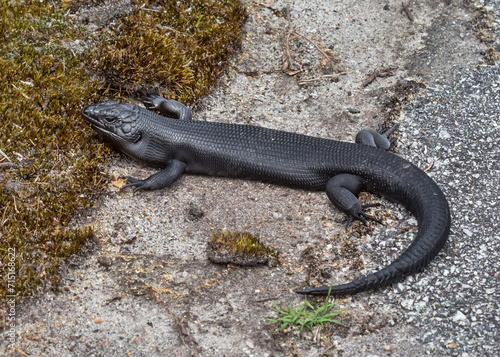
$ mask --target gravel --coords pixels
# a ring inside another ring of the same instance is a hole
[[[416,338],[425,344],[426,352],[434,354],[446,353],[463,356],[492,356],[500,354],[500,288],[498,274],[500,270],[500,230],[498,219],[500,212],[499,198],[500,174],[499,160],[500,152],[500,65],[478,69],[460,69],[460,79],[450,84],[437,84],[421,93],[415,101],[405,107],[400,124],[404,129],[398,144],[398,153],[423,168],[433,164],[429,174],[442,188],[450,203],[453,221],[449,242],[437,260],[431,264],[432,276],[427,279],[416,278],[416,283],[404,282],[408,289],[402,302],[401,319],[412,311],[412,325],[419,331]]]

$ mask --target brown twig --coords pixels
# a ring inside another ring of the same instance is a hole
[[[300,85],[316,81],[318,81],[326,79],[333,79],[338,77],[338,76],[347,74],[352,72],[342,72],[338,73],[326,75],[310,79],[303,80],[299,82],[299,86]]]
[[[291,34],[292,35],[299,37],[307,41],[313,45],[321,54],[325,59],[335,65],[339,60],[335,58],[332,54],[324,50],[316,43],[312,40],[306,36],[301,34],[295,30],[294,30],[293,26],[291,22],[289,4],[287,4],[286,10],[286,14],[288,25],[286,41],[286,52],[285,56],[286,58],[285,62],[283,66],[283,70],[292,69],[292,62],[293,62],[289,43]]]
[[[11,162],[0,162],[0,168],[16,168],[19,166]]]
[[[398,68],[396,66],[393,66],[389,67],[383,67],[379,69],[374,70],[369,76],[362,84],[361,87],[364,88],[370,84],[378,77],[382,78],[389,77],[394,75],[394,71]]]
[[[1,155],[10,162],[11,161],[9,157],[1,150],[0,151],[0,155]]]
[[[315,46],[318,51],[328,60],[332,62],[334,62],[330,55],[329,55],[323,50],[313,41],[307,37],[295,31],[292,31],[291,34],[298,36],[306,40]]]
[[[402,5],[402,6],[407,16],[410,21],[410,22],[414,22],[414,17],[410,10],[407,6],[403,0]]]
[[[23,356],[28,357],[30,357],[28,354],[16,347],[14,347],[15,352],[16,351]]]
[[[283,70],[287,70],[292,68],[293,61],[290,49],[290,42],[289,44],[291,33],[293,32],[293,28],[290,17],[290,13],[289,4],[287,4],[286,9],[286,14],[288,25],[287,33],[286,38],[286,51],[285,55],[286,57],[285,62],[283,65]]]
[[[379,70],[378,77],[381,78],[389,77],[394,75],[394,71],[399,67],[395,66],[391,66],[389,67],[383,67],[380,69]]]
[[[254,0],[253,1],[253,3],[259,6],[266,8],[270,10],[274,13],[278,13],[279,11],[275,8],[268,4]]]
[[[361,87],[364,88],[374,81],[377,77],[379,72],[380,71],[376,70],[362,83]]]
[[[433,166],[433,162],[431,163],[422,171],[427,172],[433,167],[431,166]]]

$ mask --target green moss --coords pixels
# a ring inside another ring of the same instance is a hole
[[[242,253],[247,255],[262,256],[274,256],[275,254],[272,250],[263,245],[258,238],[246,232],[221,231],[212,234],[212,242],[221,245],[221,247],[230,250],[232,254]]]
[[[18,294],[22,296],[32,295],[38,287],[57,287],[60,265],[93,234],[92,227],[74,228],[71,223],[76,213],[91,207],[94,200],[104,189],[106,178],[101,173],[111,150],[94,140],[92,132],[79,117],[82,106],[119,96],[119,92],[110,92],[106,89],[114,83],[118,89],[144,90],[154,88],[169,91],[169,96],[191,103],[206,92],[222,69],[222,60],[226,58],[230,44],[238,39],[244,11],[236,1],[218,1],[205,6],[203,1],[189,1],[180,7],[169,1],[137,1],[138,8],[120,19],[118,29],[112,32],[105,26],[92,32],[68,15],[68,11],[87,4],[97,4],[101,1],[16,1],[0,0],[0,135],[0,270],[1,276],[0,295]],[[5,277],[14,250],[16,280],[9,283]],[[71,49],[71,44],[90,43],[95,47],[79,52]],[[160,26],[176,26],[190,36],[167,32]],[[144,8],[157,9],[162,11],[145,11]]]
[[[105,78],[106,84],[111,88],[132,92],[140,90],[161,92],[168,98],[180,101],[188,105],[193,103],[194,99],[207,93],[223,69],[223,64],[232,46],[240,37],[240,28],[246,17],[246,12],[238,1],[230,0],[209,1],[203,0],[188,0],[180,2],[176,0],[139,0],[134,2],[138,7],[127,16],[121,18],[103,41],[99,51],[94,53],[91,59],[92,69]]]
[[[78,229],[69,225],[75,211],[90,207],[90,198],[100,191],[102,183],[99,173],[107,150],[101,146],[90,144],[90,134],[78,117],[83,100],[91,100],[99,84],[91,81],[81,67],[82,58],[74,55],[64,47],[65,40],[74,36],[74,24],[64,18],[54,5],[42,5],[38,2],[27,2],[1,1],[0,6],[0,33],[3,40],[0,46],[0,148],[10,161],[3,157],[1,162],[8,163],[6,168],[0,169],[1,181],[0,209],[1,269],[3,277],[8,263],[12,261],[9,252],[15,252],[15,282],[8,286],[3,279],[0,288],[0,295],[14,292],[22,296],[31,295],[38,285],[57,286],[59,269],[63,260],[76,251],[87,238],[93,234],[89,227]]]
[[[87,6],[96,6],[105,3],[106,0],[63,0],[62,3],[62,8],[66,10],[77,11],[81,8]]]

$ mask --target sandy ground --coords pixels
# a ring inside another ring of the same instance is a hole
[[[499,328],[498,238],[498,149],[500,108],[499,66],[485,66],[482,52],[489,48],[477,38],[475,24],[483,12],[464,1],[413,1],[408,4],[415,21],[410,21],[399,1],[339,1],[300,0],[271,2],[245,1],[250,15],[240,53],[235,56],[217,88],[194,111],[194,119],[251,124],[350,142],[358,130],[377,127],[378,122],[395,121],[401,123],[395,152],[424,168],[433,164],[429,172],[449,198],[454,220],[449,243],[425,271],[388,288],[343,299],[339,306],[348,310],[339,317],[348,327],[330,326],[301,333],[293,329],[281,332],[276,324],[268,324],[264,319],[276,317],[271,302],[283,306],[299,304],[304,299],[291,291],[296,287],[317,284],[340,283],[388,264],[410,243],[416,229],[416,220],[400,206],[385,201],[377,213],[387,226],[355,224],[346,232],[340,222],[341,217],[322,192],[308,192],[264,183],[216,178],[184,176],[170,189],[133,195],[129,189],[121,192],[110,182],[109,191],[80,222],[94,225],[98,236],[70,261],[63,272],[62,292],[48,291],[16,308],[15,350],[8,349],[4,338],[0,353],[27,356],[419,356],[423,355],[494,356],[500,354]],[[280,255],[280,263],[253,267],[214,264],[207,259],[207,244],[213,232],[222,230],[249,231]],[[116,158],[108,169],[111,175],[127,174],[146,177],[156,171],[124,158]],[[282,71],[289,23],[283,13],[289,3],[290,21],[296,32],[289,44],[292,61],[289,69]],[[313,43],[334,54],[340,61],[334,64],[325,60]],[[362,86],[375,70],[388,74]],[[382,201],[377,196],[365,195],[364,201]],[[203,217],[193,215],[193,207],[203,210]],[[498,10],[498,2],[481,3]],[[323,76],[344,71],[333,79]]]

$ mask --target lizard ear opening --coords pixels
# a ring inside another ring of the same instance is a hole
[[[136,128],[132,125],[126,123],[118,127],[117,126],[115,131],[116,135],[122,138],[128,142],[135,143],[136,143],[141,140],[142,136],[141,132]]]

